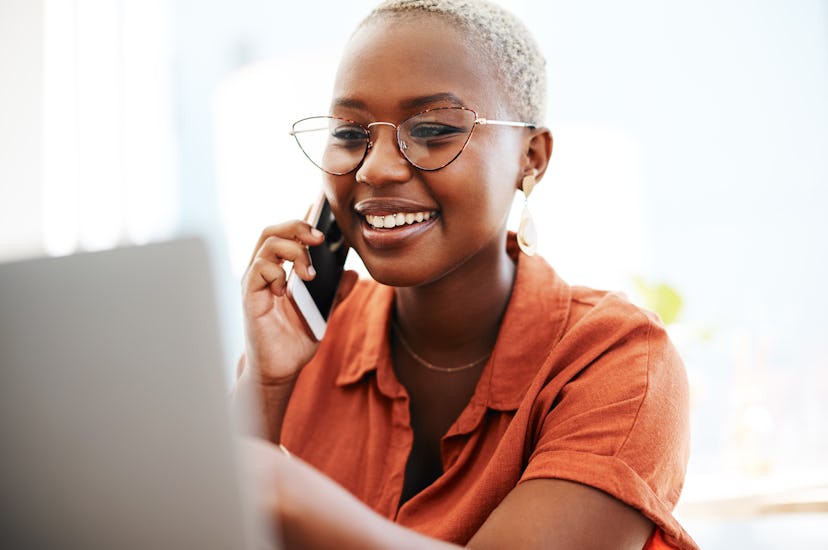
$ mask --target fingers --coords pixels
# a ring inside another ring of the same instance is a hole
[[[280,296],[285,294],[287,276],[283,264],[286,260],[292,262],[297,276],[306,281],[312,280],[316,274],[311,262],[308,247],[320,244],[324,241],[324,235],[305,222],[295,220],[285,223],[268,227],[262,232],[244,278],[244,285],[247,290],[255,292],[269,287],[273,294]]]
[[[272,292],[280,297],[284,294],[286,283],[286,273],[283,267],[279,264],[264,258],[257,258],[251,265],[246,276],[246,285],[249,291],[255,292],[269,287]]]
[[[295,270],[300,277],[305,280],[311,280],[315,275],[315,271],[312,266],[308,248],[307,246],[299,242],[275,237],[270,237],[264,241],[254,260],[254,264],[261,259],[266,260],[279,266],[285,261],[293,262]]]
[[[320,244],[324,241],[324,236],[321,231],[314,228],[306,222],[299,220],[293,220],[268,227],[264,229],[257,242],[248,265],[252,264],[262,247],[268,239],[275,238],[289,240],[301,243],[307,246],[312,246]]]

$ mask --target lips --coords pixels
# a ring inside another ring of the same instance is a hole
[[[439,216],[439,211],[431,205],[407,199],[397,198],[372,198],[358,201],[354,207],[355,212],[362,218],[362,237],[369,247],[379,249],[396,248],[407,244],[433,226]]]

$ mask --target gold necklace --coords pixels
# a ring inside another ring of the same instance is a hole
[[[433,371],[443,373],[453,373],[469,369],[481,363],[489,358],[492,352],[490,351],[483,356],[471,362],[461,365],[453,367],[447,367],[439,366],[429,362],[418,355],[412,348],[403,336],[402,332],[396,322],[392,321],[394,331],[402,345],[412,358],[426,368]]]

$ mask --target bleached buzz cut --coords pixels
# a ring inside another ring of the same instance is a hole
[[[514,113],[524,121],[542,125],[544,121],[546,101],[546,62],[531,33],[519,19],[507,10],[487,0],[388,0],[378,5],[362,22],[359,27],[383,17],[402,17],[416,15],[430,15],[444,18],[466,31],[471,42],[480,49],[496,68],[502,82],[503,90]]]

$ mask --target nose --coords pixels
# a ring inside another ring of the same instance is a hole
[[[410,164],[402,154],[397,144],[396,128],[393,124],[384,122],[378,122],[370,124],[371,136],[371,144],[362,163],[356,173],[356,181],[374,186],[380,186],[392,183],[403,183],[410,180],[412,176]],[[380,126],[387,126],[387,128],[380,128]]]

